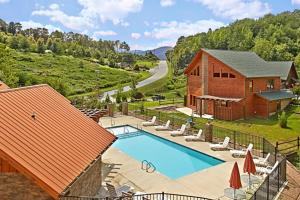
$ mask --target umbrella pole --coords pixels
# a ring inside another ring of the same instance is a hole
[[[235,188],[234,190],[233,193],[234,191],[233,195],[233,199],[235,200]]]
[[[248,175],[249,173],[249,189],[251,189],[251,179],[250,181],[251,177],[249,172]]]

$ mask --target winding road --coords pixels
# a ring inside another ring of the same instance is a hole
[[[167,62],[165,61],[160,61],[158,65],[150,70],[150,72],[152,75],[152,76],[142,81],[138,82],[137,87],[138,88],[145,86],[158,80],[163,78],[164,77],[168,74],[168,69]],[[117,93],[117,90],[110,90],[112,91],[108,91],[104,93],[103,92],[102,100],[104,100],[108,94],[111,97]],[[131,90],[130,86],[125,86],[123,89],[124,92]]]

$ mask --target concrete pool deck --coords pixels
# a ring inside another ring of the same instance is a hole
[[[243,174],[242,172],[244,159],[240,158],[233,158],[229,152],[230,151],[214,151],[209,148],[209,143],[205,142],[186,142],[183,137],[174,137],[170,136],[169,131],[157,131],[152,127],[144,127],[140,124],[143,120],[130,116],[120,116],[115,118],[105,117],[100,119],[100,124],[104,127],[111,127],[113,121],[113,126],[125,125],[127,124],[144,130],[169,140],[196,150],[225,161],[224,163],[214,166],[198,172],[193,173],[183,177],[173,180],[164,175],[157,172],[151,173],[147,173],[141,169],[141,162],[136,160],[124,153],[114,147],[110,147],[102,156],[103,163],[114,164],[118,166],[114,172],[113,176],[109,177],[110,181],[118,185],[127,184],[133,186],[136,191],[149,193],[162,192],[191,195],[196,196],[201,196],[214,199],[216,198],[227,199],[223,197],[224,193],[224,189],[229,187],[229,181],[234,162],[238,163],[241,175]],[[246,183],[242,183],[243,187],[246,187]]]

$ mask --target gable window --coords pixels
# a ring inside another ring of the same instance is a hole
[[[274,79],[269,79],[267,83],[267,90],[273,90],[274,88]]]
[[[213,77],[220,77],[220,73],[215,73],[214,72]]]
[[[222,73],[222,78],[228,78],[228,73]]]
[[[197,69],[197,76],[201,75],[200,74],[200,72],[198,71],[200,71],[198,66]]]
[[[229,76],[229,78],[235,78],[235,75],[230,73]]]
[[[252,92],[253,92],[253,82],[254,84],[253,80],[250,80],[249,83],[249,91]]]

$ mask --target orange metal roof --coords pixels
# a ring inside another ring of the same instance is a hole
[[[70,102],[48,85],[34,86],[0,91],[0,156],[6,159],[18,170],[34,180],[37,184],[48,192],[52,197],[57,198],[84,169],[104,151],[117,138],[107,131],[70,104]]]
[[[4,82],[0,81],[0,90],[2,90],[9,89],[9,88]]]

